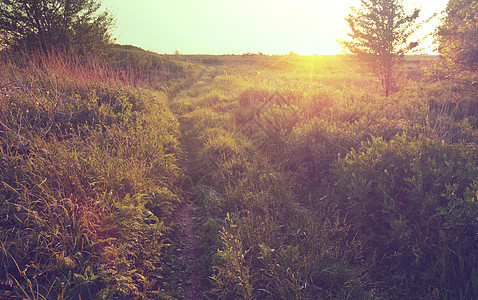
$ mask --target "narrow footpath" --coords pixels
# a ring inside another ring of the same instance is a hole
[[[182,251],[178,254],[178,258],[185,264],[186,270],[185,275],[187,276],[183,287],[184,299],[189,299],[193,300],[198,299],[202,299],[203,289],[201,285],[201,279],[199,276],[198,265],[200,254],[198,251],[199,239],[197,231],[197,223],[198,217],[194,215],[198,208],[190,201],[185,201],[180,207],[177,212],[176,219],[180,227],[180,240],[183,247]]]
[[[178,230],[177,240],[173,241],[175,251],[174,256],[178,263],[182,266],[181,270],[177,272],[177,276],[184,277],[179,280],[181,287],[181,299],[194,300],[204,299],[204,293],[206,289],[203,285],[204,278],[201,278],[200,264],[200,258],[202,254],[200,250],[200,239],[201,217],[200,209],[195,203],[196,198],[195,191],[195,184],[191,178],[189,162],[194,159],[196,149],[193,142],[185,135],[183,123],[179,126],[182,130],[181,147],[183,154],[180,163],[184,173],[184,178],[183,183],[180,188],[182,192],[182,203],[177,209],[174,215],[174,219]],[[211,68],[204,69],[189,89],[194,88],[195,85],[199,83],[206,74],[212,72]],[[181,123],[181,118],[178,117]]]

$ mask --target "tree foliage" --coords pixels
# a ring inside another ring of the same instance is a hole
[[[47,48],[60,46],[64,48],[74,47],[81,50],[94,49],[111,41],[111,29],[114,23],[114,19],[108,11],[100,11],[101,4],[96,0],[1,0],[0,5],[0,48],[24,46],[28,48]]]
[[[417,46],[417,42],[409,43],[410,36],[418,29],[417,20],[419,16],[420,10],[416,9],[409,14],[404,11],[401,1],[395,0],[361,0],[361,7],[352,7],[351,12],[346,19],[351,31],[348,35],[352,39],[348,41],[340,41],[343,47],[360,60],[369,66],[375,74],[379,77],[386,96],[388,96],[393,91],[396,72],[396,66],[400,64],[405,54]]]
[[[447,14],[442,24],[438,29],[437,34],[439,45],[438,49],[441,56],[445,58],[451,64],[470,71],[478,71],[478,1],[474,0],[450,0],[446,10]]]

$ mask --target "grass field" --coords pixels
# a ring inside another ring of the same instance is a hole
[[[219,56],[157,55],[126,47],[114,50],[105,61],[95,58],[76,62],[57,53],[44,58],[18,57],[16,61],[2,59],[0,85],[0,217],[0,298],[37,299],[249,299],[471,299],[478,295],[478,211],[476,203],[478,195],[476,87],[467,83],[431,80],[435,56],[409,56],[400,73],[400,90],[387,98],[381,95],[380,85],[372,75],[346,56],[305,56],[229,55]]]

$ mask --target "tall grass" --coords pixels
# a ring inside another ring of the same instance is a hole
[[[181,64],[168,63],[179,73],[142,73],[103,58],[51,51],[47,53],[5,53],[0,63],[0,69],[4,75],[0,79],[0,205],[1,221],[0,276],[14,283],[10,289],[0,289],[0,296],[34,299],[55,298],[59,299],[127,297],[134,298],[157,295],[161,284],[160,276],[164,250],[172,209],[179,199],[172,191],[181,172],[176,164],[178,152],[178,123],[166,104],[168,89],[162,87],[168,79],[182,80],[180,84],[186,84],[190,75]],[[143,81],[146,75],[152,81]]]
[[[204,217],[203,221],[201,271],[208,298],[281,299],[387,299],[391,298],[468,299],[477,296],[476,257],[477,212],[475,91],[438,83],[413,85],[387,99],[378,95],[376,85],[342,58],[255,57],[220,57],[220,63],[206,60],[203,68],[122,47],[102,57],[71,57],[56,53],[9,56],[1,62],[0,95],[0,278],[7,278],[0,287],[0,297],[47,298],[156,298],[178,296],[163,289],[164,254],[172,232],[171,218],[180,193],[178,158],[182,159]],[[174,97],[170,104],[178,117],[169,110],[168,97]],[[177,57],[182,60],[198,58]]]

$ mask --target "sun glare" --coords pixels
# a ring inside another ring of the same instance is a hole
[[[248,52],[270,54],[286,54],[292,51],[301,55],[329,55],[343,53],[336,41],[346,37],[348,30],[346,19],[350,6],[360,5],[359,0],[250,0],[235,1],[213,0],[205,0],[198,2],[191,0],[164,1],[142,0],[140,6],[125,0],[103,0],[104,6],[117,14],[117,24],[115,31],[118,43],[136,45],[149,50],[161,53],[173,53],[176,49],[183,54],[240,54]],[[424,4],[424,0],[405,0],[407,6],[423,7],[423,18],[428,17],[435,11],[444,7],[446,0],[440,0]]]

